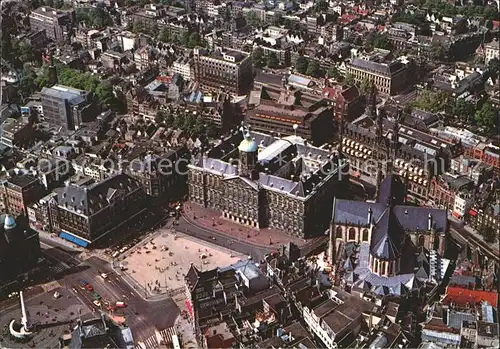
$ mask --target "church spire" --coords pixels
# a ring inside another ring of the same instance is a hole
[[[335,212],[336,202],[336,198],[334,195],[333,202],[331,220],[330,224],[329,237],[329,241],[327,254],[327,258],[330,263],[332,266],[335,264],[336,258],[336,241],[334,229],[335,221]]]

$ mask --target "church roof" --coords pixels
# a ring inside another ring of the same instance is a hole
[[[392,260],[400,256],[405,232],[402,228],[390,207],[386,207],[386,209],[382,215],[377,221],[373,231],[370,250],[372,255],[376,256],[378,258],[386,260]]]

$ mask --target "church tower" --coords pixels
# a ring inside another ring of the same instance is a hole
[[[252,137],[247,127],[242,126],[240,130],[243,134],[244,138],[238,147],[239,155],[239,175],[249,178],[254,180],[259,178],[258,177],[257,163],[258,157],[258,145]]]

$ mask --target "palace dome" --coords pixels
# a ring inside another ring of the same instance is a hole
[[[252,139],[250,133],[246,133],[245,135],[245,139],[242,141],[238,147],[238,149],[240,152],[244,152],[248,153],[255,152],[257,151],[258,147],[257,143]]]

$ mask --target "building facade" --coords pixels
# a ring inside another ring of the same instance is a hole
[[[255,133],[251,135],[247,132],[243,137],[238,133],[234,134],[212,150],[208,155],[189,165],[188,180],[189,199],[194,203],[220,212],[222,217],[256,229],[267,227],[283,230],[294,236],[305,237],[323,232],[328,224],[327,220],[319,217],[328,217],[328,210],[331,206],[330,198],[349,179],[341,174],[348,172],[348,163],[336,154],[308,145],[302,138],[295,136],[278,139],[262,134]],[[238,148],[231,148],[231,144],[239,144]],[[238,159],[238,166],[234,164],[234,159]]]
[[[248,93],[252,87],[253,75],[253,69],[251,57],[248,53],[237,51],[231,51],[212,53],[209,54],[206,50],[199,48],[195,48],[194,53],[194,73],[195,79],[205,90],[222,90],[237,95],[242,95]]]
[[[32,32],[45,31],[46,38],[56,41],[68,41],[72,32],[72,28],[76,21],[75,13],[74,10],[66,11],[58,10],[44,6],[31,11],[29,16],[30,28]]]
[[[142,186],[127,174],[118,174],[96,183],[88,185],[69,184],[63,188],[57,190],[57,199],[49,202],[49,210],[51,218],[51,230],[62,237],[85,247],[124,224],[144,209],[144,194]]]
[[[82,90],[75,89],[70,87],[60,85],[56,85],[50,88],[44,87],[41,93],[41,99],[45,118],[49,123],[51,127],[62,132],[72,131],[76,130],[81,126],[82,122],[90,121],[96,114],[92,100],[92,94]]]
[[[43,196],[44,191],[42,186],[37,178],[29,175],[15,175],[7,180],[0,189],[6,212],[14,216],[27,215],[27,207]]]
[[[429,186],[432,176],[438,176],[448,170],[450,161],[459,151],[462,145],[444,140],[406,125],[401,125],[402,115],[401,111],[392,117],[396,120],[387,119],[385,109],[377,110],[374,96],[368,103],[367,109],[364,115],[353,123],[342,123],[340,130],[343,154],[349,159],[351,174],[354,178],[375,185],[379,183],[381,179],[391,174],[402,175],[407,181],[408,196],[414,201],[426,201],[428,197]]]
[[[153,197],[160,197],[168,194],[171,197],[179,197],[185,190],[185,175],[190,158],[190,154],[187,147],[183,146],[161,156],[153,154],[149,154],[142,158],[137,158],[133,160],[127,168],[127,173],[142,185],[146,194]]]
[[[367,80],[373,82],[380,93],[384,95],[395,95],[402,91],[409,86],[407,76],[407,67],[401,61],[394,61],[387,63],[374,60],[359,58],[354,58],[352,61],[346,64],[347,73],[352,75],[357,82],[360,83],[364,80]]]

